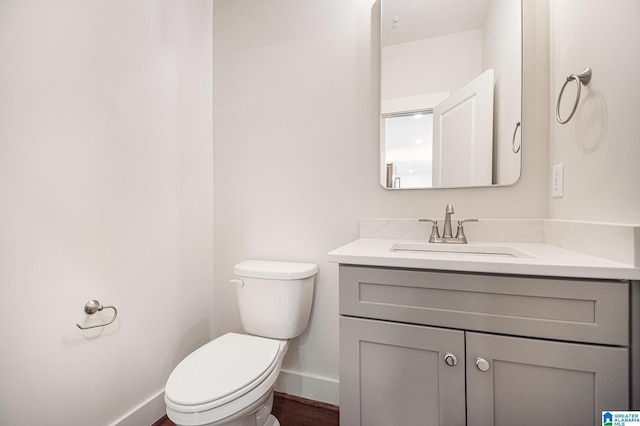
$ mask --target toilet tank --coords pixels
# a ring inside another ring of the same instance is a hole
[[[235,265],[234,272],[235,278],[232,282],[236,283],[240,314],[243,327],[246,332],[253,335],[279,339],[290,339],[298,336],[305,330],[308,324],[313,298],[314,281],[318,268],[316,264],[273,261],[249,260]]]

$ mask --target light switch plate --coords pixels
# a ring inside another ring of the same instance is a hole
[[[563,197],[564,172],[564,168],[563,164],[558,164],[553,167],[552,180],[552,196],[555,198],[559,198]]]

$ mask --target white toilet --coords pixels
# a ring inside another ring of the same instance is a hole
[[[298,336],[306,329],[312,305],[314,279],[318,269],[316,264],[248,260],[235,265],[233,283],[237,285],[238,299],[243,328],[249,335],[228,333],[206,344],[189,355],[177,365],[169,377],[165,389],[165,400],[168,418],[179,426],[209,426],[218,425],[241,426],[272,426],[281,424],[271,413],[273,401],[273,391],[288,344],[287,340]]]

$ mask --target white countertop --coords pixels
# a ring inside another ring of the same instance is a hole
[[[514,248],[532,257],[512,257],[496,255],[391,251],[391,247],[398,243],[415,244],[416,240],[407,240],[362,238],[329,252],[329,261],[344,264],[454,271],[545,276],[608,279],[640,280],[640,268],[561,248],[553,245],[541,243],[469,243],[467,247],[497,246]],[[432,244],[437,247],[444,244]]]

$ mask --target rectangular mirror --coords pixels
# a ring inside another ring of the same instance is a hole
[[[380,0],[381,8],[380,38],[381,42],[380,163],[380,182],[386,189],[450,188],[512,185],[520,178],[522,158],[520,129],[522,96],[522,1],[506,0]]]

